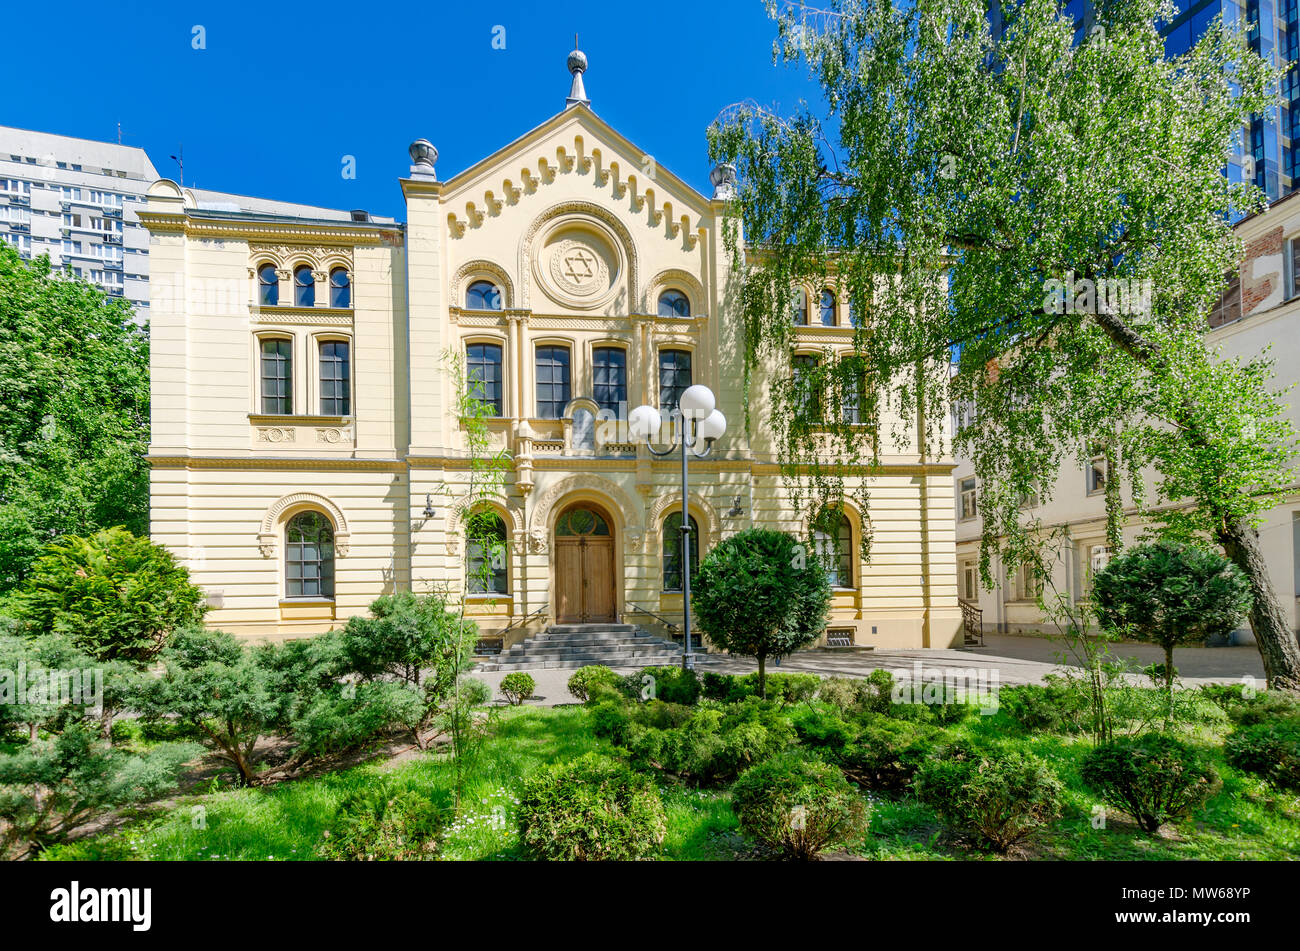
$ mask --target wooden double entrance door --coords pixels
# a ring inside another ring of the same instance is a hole
[[[568,509],[557,521],[555,533],[555,581],[557,604],[557,619],[559,623],[613,622],[616,616],[614,546],[608,519],[594,507],[581,505]]]

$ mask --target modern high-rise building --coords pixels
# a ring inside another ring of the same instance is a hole
[[[152,162],[141,148],[0,126],[0,236],[28,259],[47,254],[52,263],[97,284],[110,294],[127,298],[139,311],[149,306],[148,234],[135,215],[146,204],[145,190],[159,176]]]
[[[1225,171],[1233,181],[1251,180],[1273,200],[1293,192],[1300,183],[1297,154],[1300,149],[1300,136],[1292,132],[1300,118],[1300,26],[1297,21],[1300,0],[1175,0],[1176,17],[1160,25],[1167,56],[1176,57],[1189,51],[1220,14],[1226,24],[1243,24],[1251,48],[1284,73],[1281,85],[1281,107],[1251,118]],[[1075,42],[1082,42],[1096,26],[1098,0],[1065,0],[1061,7],[1076,23]],[[1003,10],[1008,0],[990,0],[988,16],[993,36],[997,39],[1009,25]]]

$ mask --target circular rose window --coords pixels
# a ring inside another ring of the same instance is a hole
[[[539,242],[534,261],[534,271],[542,288],[556,303],[576,309],[593,309],[608,303],[617,293],[622,270],[621,259],[615,241],[602,230],[569,224],[554,228]]]

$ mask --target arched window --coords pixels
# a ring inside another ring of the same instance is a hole
[[[682,536],[681,528],[682,522],[680,510],[666,516],[663,525],[663,547],[662,552],[663,574],[663,590],[669,592],[683,591],[682,560],[681,556]],[[699,562],[699,536],[697,524],[693,516],[688,521],[690,532],[690,569],[692,578],[697,574]]]
[[[658,316],[663,317],[689,317],[691,313],[689,298],[679,290],[671,289],[665,291],[659,296],[658,305]]]
[[[679,350],[661,350],[659,356],[660,387],[659,396],[660,410],[670,412],[677,409],[681,395],[692,384],[691,352]]]
[[[315,279],[311,267],[304,264],[297,267],[294,272],[295,300],[295,306],[306,307],[314,306],[315,300]]]
[[[286,528],[286,596],[292,598],[299,597],[334,598],[334,528],[328,517],[318,511],[305,511],[291,518]]]
[[[822,325],[829,326],[836,326],[836,298],[834,292],[829,289],[825,289],[821,292],[820,299],[820,318]]]
[[[497,344],[478,343],[467,345],[467,381],[470,395],[488,405],[495,417],[503,416],[502,381],[502,348]]]
[[[347,270],[342,267],[336,267],[330,271],[330,306],[336,308],[347,308],[351,306],[350,287],[350,280]]]
[[[269,262],[261,264],[258,269],[259,299],[260,304],[266,306],[274,306],[278,304],[278,295],[279,279],[275,265]]]
[[[506,531],[503,520],[495,512],[478,512],[469,518],[466,525],[467,553],[467,572],[466,591],[470,594],[506,594],[508,590]]]
[[[574,508],[567,512],[557,521],[555,533],[557,537],[582,536],[586,535],[597,536],[606,536],[610,535],[608,524],[602,516],[587,508]]]
[[[538,417],[544,419],[560,419],[571,397],[570,354],[568,347],[556,345],[536,347],[536,409]]]
[[[808,300],[806,292],[802,288],[795,291],[792,313],[792,323],[797,326],[803,326],[808,324]]]
[[[500,289],[490,281],[484,280],[478,280],[470,284],[466,293],[466,309],[473,310],[481,310],[498,311],[502,309],[502,295]]]
[[[813,529],[814,551],[826,570],[829,583],[834,588],[853,588],[852,530],[847,514],[826,508],[814,524]]]

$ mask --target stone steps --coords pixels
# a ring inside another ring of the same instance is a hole
[[[680,663],[683,651],[680,645],[658,637],[634,625],[604,623],[553,625],[544,632],[513,646],[507,651],[478,663],[477,669],[484,672],[522,668],[575,668],[595,664],[613,667],[673,665]]]

